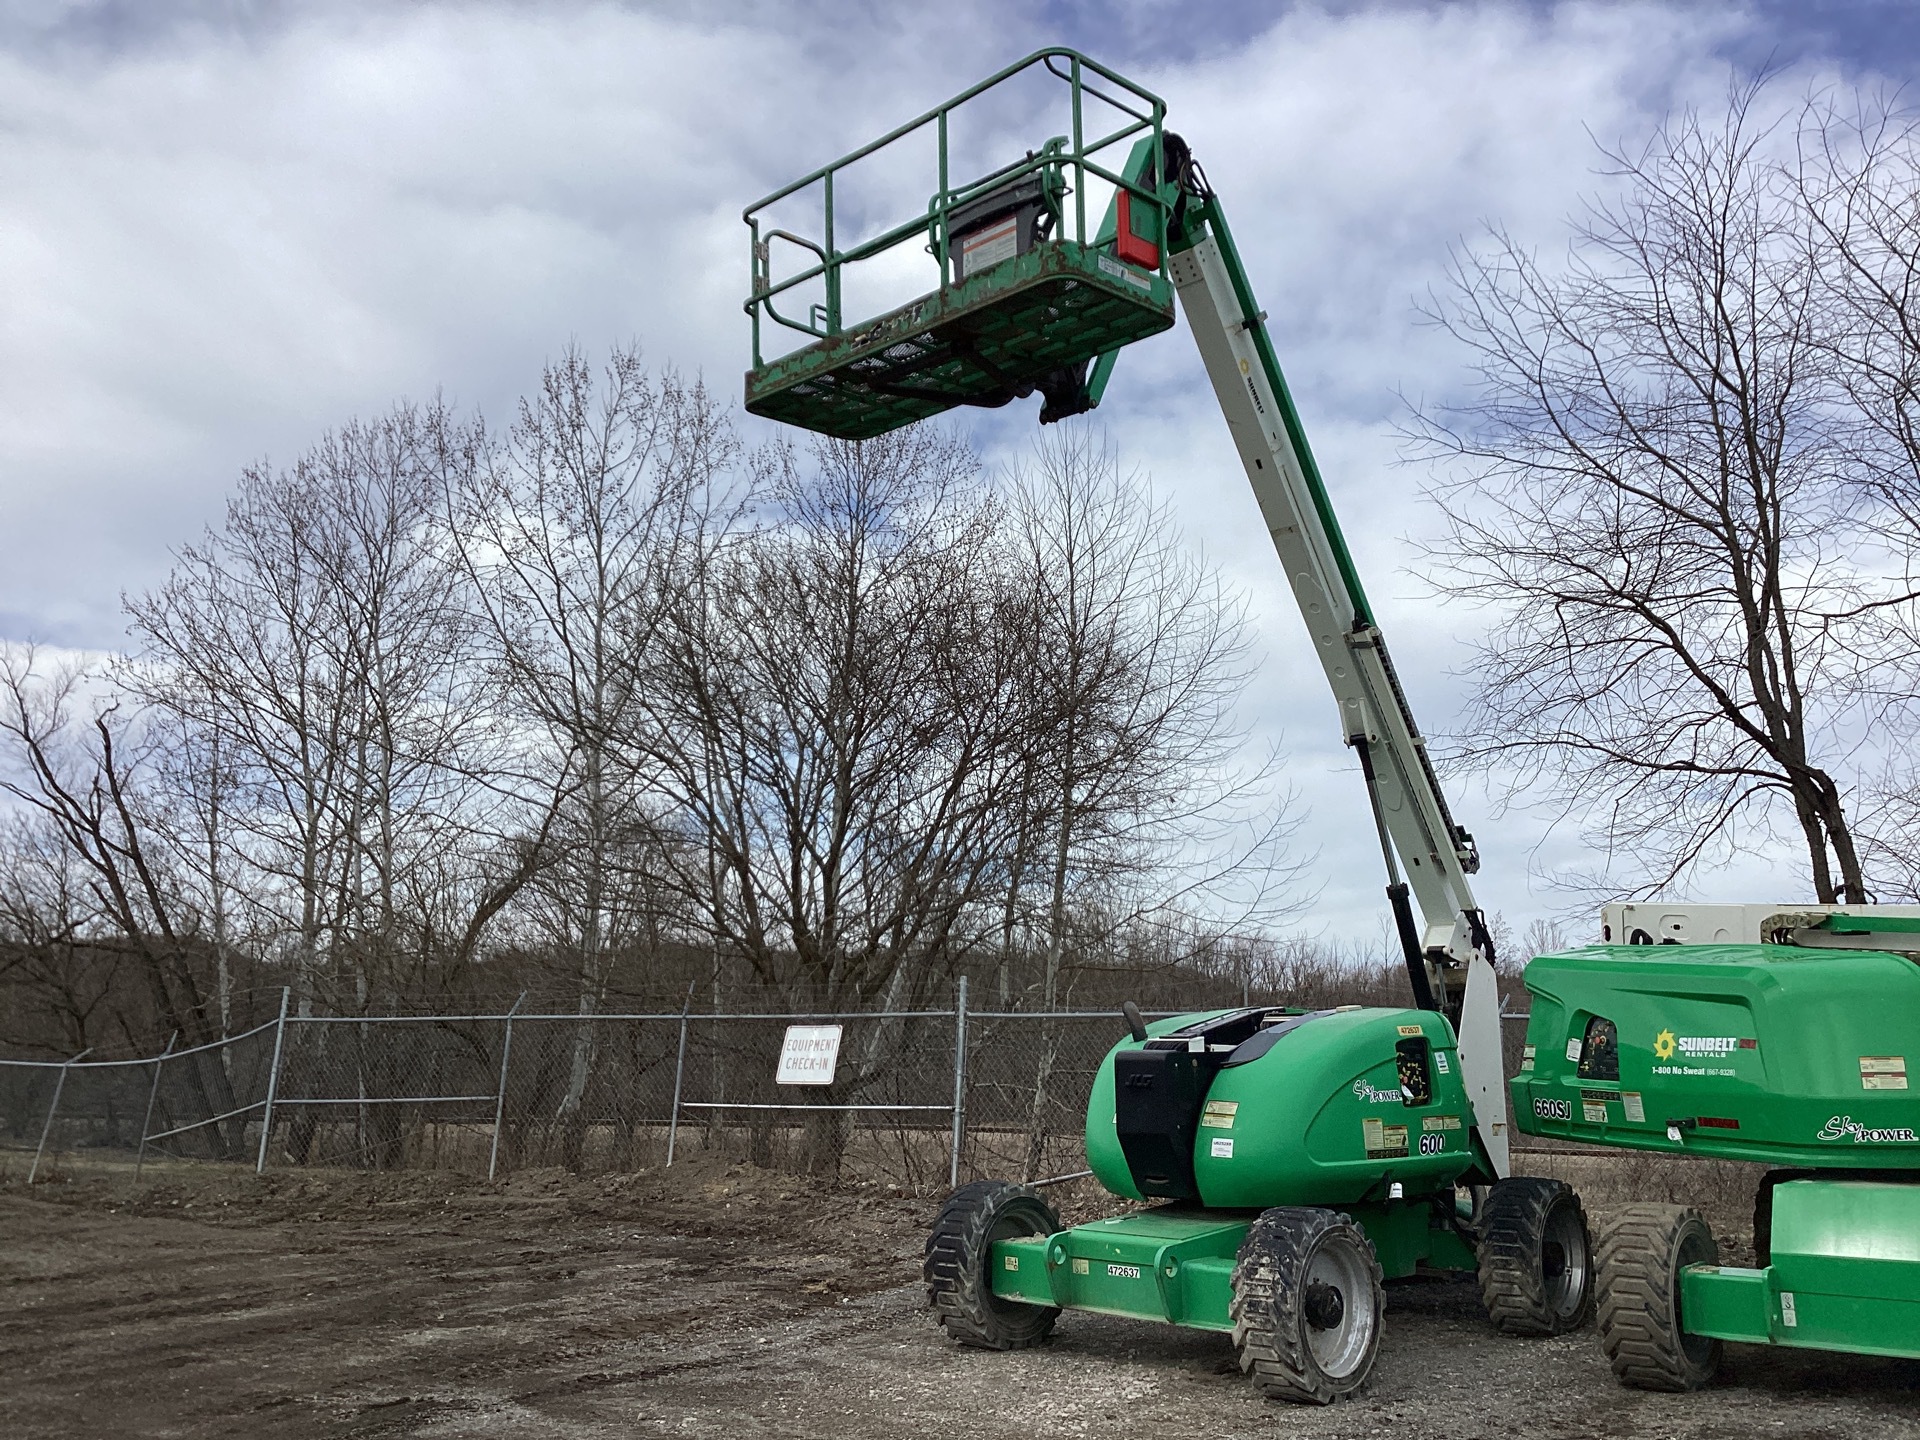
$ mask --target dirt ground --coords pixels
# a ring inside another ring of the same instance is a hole
[[[536,1171],[490,1186],[452,1175],[154,1173],[136,1189],[125,1175],[77,1173],[54,1185],[0,1184],[0,1432],[11,1437],[528,1437],[699,1436],[966,1437],[1255,1435],[1441,1437],[1920,1437],[1920,1364],[1733,1347],[1718,1387],[1683,1398],[1635,1394],[1615,1386],[1592,1330],[1554,1341],[1505,1340],[1488,1330],[1470,1284],[1391,1286],[1387,1327],[1370,1392],[1355,1402],[1317,1411],[1264,1404],[1238,1375],[1225,1337],[1083,1315],[1064,1315],[1050,1346],[1015,1356],[964,1351],[948,1343],[926,1316],[917,1265],[932,1201],[856,1186],[817,1191],[799,1179],[698,1161],[669,1171],[589,1180]]]

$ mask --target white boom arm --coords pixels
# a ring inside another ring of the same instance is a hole
[[[1397,885],[1396,855],[1424,920],[1418,943],[1436,1001],[1455,1017],[1463,1077],[1475,1110],[1477,1135],[1498,1176],[1509,1174],[1508,1127],[1497,987],[1484,928],[1466,876],[1478,863],[1470,838],[1453,823],[1394,674],[1380,631],[1354,603],[1336,555],[1337,540],[1313,493],[1272,377],[1256,336],[1265,315],[1249,313],[1251,292],[1235,285],[1229,255],[1215,233],[1168,257],[1170,273],[1250,483],[1338,706],[1344,736],[1360,753],[1392,883]]]

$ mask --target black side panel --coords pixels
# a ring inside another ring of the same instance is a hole
[[[1201,1106],[1216,1066],[1186,1049],[1121,1050],[1115,1057],[1116,1130],[1135,1185],[1145,1197],[1186,1200],[1197,1195],[1192,1159]]]
[[[1265,1025],[1239,1044],[1222,1062],[1222,1068],[1247,1064],[1262,1057],[1281,1039],[1303,1024],[1336,1012],[1330,1010],[1321,1010],[1289,1015]]]

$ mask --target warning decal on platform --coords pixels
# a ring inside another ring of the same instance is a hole
[[[1101,270],[1138,288],[1151,290],[1151,279],[1128,266],[1101,255],[1097,262]],[[1242,374],[1246,373],[1248,368],[1246,362],[1242,361]]]
[[[1011,217],[996,225],[989,226],[962,237],[960,245],[965,275],[971,277],[981,269],[1014,257],[1018,248],[1018,219]]]

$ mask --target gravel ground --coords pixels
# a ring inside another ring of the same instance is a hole
[[[927,1318],[916,1272],[931,1201],[874,1190],[811,1192],[793,1178],[697,1163],[660,1174],[585,1181],[541,1171],[488,1187],[454,1176],[162,1174],[137,1189],[112,1175],[0,1190],[0,1425],[6,1436],[543,1437],[682,1436],[983,1437],[1194,1435],[1529,1437],[1920,1437],[1920,1363],[1733,1347],[1717,1387],[1681,1398],[1635,1394],[1615,1386],[1592,1330],[1553,1341],[1505,1340],[1488,1330],[1470,1284],[1391,1286],[1387,1326],[1370,1392],[1324,1411],[1269,1406],[1238,1376],[1226,1338],[1085,1315],[1064,1315],[1051,1345],[1015,1356],[964,1351],[947,1343]]]

